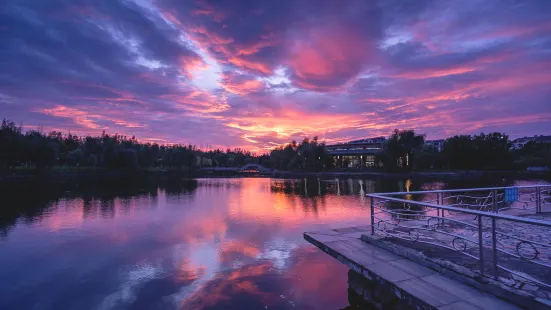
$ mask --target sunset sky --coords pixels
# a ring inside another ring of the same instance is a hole
[[[0,3],[0,117],[23,123],[25,129],[34,129],[41,125],[45,131],[56,130],[82,135],[99,135],[103,131],[135,136],[142,141],[236,147],[262,152],[276,145],[306,136],[333,142],[389,134],[393,128],[412,128],[432,139],[491,131],[504,131],[513,137],[551,133],[551,1],[547,0],[373,0],[299,0],[295,1],[275,0],[204,1],[195,0],[8,0]]]

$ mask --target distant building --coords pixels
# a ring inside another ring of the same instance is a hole
[[[386,138],[382,137],[378,137],[374,138],[370,138],[329,145],[326,145],[327,152],[334,158],[335,166],[338,168],[358,168],[371,167],[375,166],[375,154],[381,150],[386,142]]]
[[[444,142],[447,140],[443,139],[438,139],[440,140],[429,140],[425,141],[425,145],[428,145],[433,147],[439,152],[441,152],[443,148]]]
[[[541,136],[525,137],[516,139],[512,141],[512,144],[511,149],[516,150],[523,148],[527,143],[532,142],[547,143],[551,143],[551,136],[547,136],[539,135]]]

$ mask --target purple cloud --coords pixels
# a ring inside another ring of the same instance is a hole
[[[306,135],[333,141],[388,134],[393,128],[414,128],[435,138],[458,134],[499,130],[513,135],[550,134],[551,24],[548,20],[551,7],[548,1],[538,0],[515,3],[497,0],[465,1],[348,1],[344,3],[329,1],[253,1],[99,0],[69,0],[22,1],[8,0],[0,12],[0,116],[23,122],[29,130],[41,124],[46,130],[72,131],[77,134],[99,134],[102,130],[137,136],[141,140],[174,143],[209,144],[222,147],[243,147],[258,151]]]

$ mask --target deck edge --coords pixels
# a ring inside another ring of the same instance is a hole
[[[381,238],[362,234],[361,240],[369,244],[373,245],[410,260],[423,266],[434,270],[451,279],[470,286],[492,295],[498,298],[516,305],[523,308],[539,310],[550,309],[548,304],[538,300],[537,297],[522,291],[518,291],[490,278],[482,276],[465,267],[456,264],[451,261],[431,258],[426,256],[420,252],[410,248],[392,243]]]

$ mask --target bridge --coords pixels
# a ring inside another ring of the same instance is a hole
[[[360,290],[364,296],[375,296],[384,287],[402,303],[414,308],[437,309],[551,309],[551,185],[534,185],[529,186],[461,189],[367,194],[371,211],[370,225],[304,233],[304,238],[372,283]]]
[[[273,172],[273,170],[262,166],[263,165],[255,164],[247,164],[241,167],[205,167],[200,169],[200,171],[211,172],[226,172],[243,173],[247,173],[268,174]]]
[[[248,164],[238,169],[240,170],[237,171],[244,173],[251,172],[266,173],[270,173],[274,170],[267,168],[266,168],[258,164]]]

